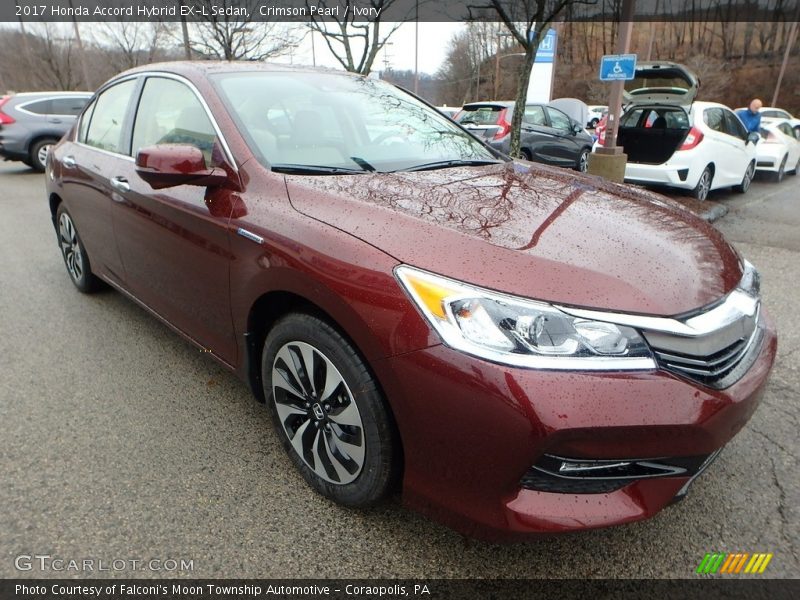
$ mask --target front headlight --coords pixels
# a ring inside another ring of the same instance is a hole
[[[608,370],[655,369],[655,362],[647,344],[635,329],[614,323],[571,316],[546,303],[511,296],[476,287],[406,266],[400,266],[395,270],[397,277],[421,311],[447,345],[463,352],[495,362],[528,368],[551,369]]]

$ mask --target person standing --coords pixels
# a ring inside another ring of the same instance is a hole
[[[761,120],[761,114],[759,111],[763,104],[760,99],[753,99],[747,109],[741,109],[736,113],[743,123],[749,132],[759,132]]]

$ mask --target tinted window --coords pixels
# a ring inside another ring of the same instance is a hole
[[[32,113],[41,115],[50,114],[51,100],[47,99],[28,103],[19,107],[23,110]]]
[[[568,117],[563,113],[557,110],[552,108],[547,108],[550,118],[552,128],[558,129],[564,131],[571,131],[572,127],[571,123]]]
[[[539,106],[526,106],[524,115],[523,116],[523,121],[530,125],[546,125],[546,119],[543,107]]]
[[[728,134],[738,138],[745,139],[747,138],[747,131],[740,119],[731,111],[719,109],[723,113],[726,126],[726,131]]]
[[[50,108],[50,114],[59,115],[66,115],[75,116],[79,115],[89,98],[76,97],[78,98],[56,98],[52,100],[52,104]]]
[[[500,115],[503,107],[497,107],[484,106],[475,108],[467,108],[463,109],[456,121],[462,124],[493,125],[497,124]]]
[[[123,127],[130,99],[136,85],[136,80],[129,80],[113,86],[102,93],[96,101],[86,137],[86,144],[105,150],[118,153],[128,153],[122,147],[124,134]]]
[[[782,133],[791,137],[795,137],[794,131],[791,126],[786,123],[779,123],[778,127]]]
[[[723,111],[718,108],[711,108],[704,111],[703,117],[705,124],[711,129],[718,132],[727,133]]]
[[[203,151],[207,164],[211,164],[212,150],[216,135],[210,120],[204,108],[192,90],[181,82],[166,78],[150,77],[145,83],[138,109],[133,134],[132,152],[134,155],[143,147],[159,144],[175,144],[195,146]]]
[[[86,136],[88,129],[92,116],[93,111],[96,103],[92,103],[86,110],[83,115],[80,122],[77,135],[77,141],[83,143],[86,141]]]

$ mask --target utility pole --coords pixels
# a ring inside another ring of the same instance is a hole
[[[419,43],[419,0],[415,0],[415,55],[414,78],[414,94],[419,96],[419,74],[418,65]]]
[[[73,14],[72,18],[74,31],[79,51],[81,64],[84,78],[85,90],[90,91],[93,89],[86,60],[86,56],[79,29],[76,17]],[[69,0],[70,8],[74,8],[72,0]]]
[[[798,14],[795,20],[792,24],[789,36],[787,42],[783,60],[772,99],[771,106],[777,106],[777,103],[780,89],[790,55],[798,34],[798,25],[797,18],[800,17],[800,8],[798,8]]]

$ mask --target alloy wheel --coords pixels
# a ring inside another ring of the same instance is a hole
[[[749,188],[754,174],[755,166],[752,162],[748,167],[741,185],[742,192],[746,192]]]
[[[66,212],[61,214],[59,222],[59,233],[60,243],[62,251],[68,271],[75,282],[79,282],[83,276],[84,270],[84,264],[82,250],[77,235],[76,231],[69,215]]]
[[[320,350],[305,342],[293,341],[282,346],[275,356],[272,367],[272,386],[273,398],[280,423],[294,450],[317,476],[330,483],[342,485],[350,483],[358,477],[365,462],[365,448],[364,429],[361,416],[352,393],[340,372]]]
[[[578,168],[580,172],[585,173],[588,167],[588,152],[584,150],[580,156],[579,161]]]
[[[789,155],[785,155],[783,159],[776,174],[775,178],[777,182],[782,182],[785,176],[786,170],[786,163]]]
[[[50,144],[45,144],[40,147],[37,153],[37,158],[41,165],[46,165],[46,162],[48,154],[52,145]]]
[[[707,170],[702,173],[700,180],[697,185],[697,191],[696,196],[698,200],[704,200],[707,198],[710,188],[710,182],[711,178],[710,174]]]

